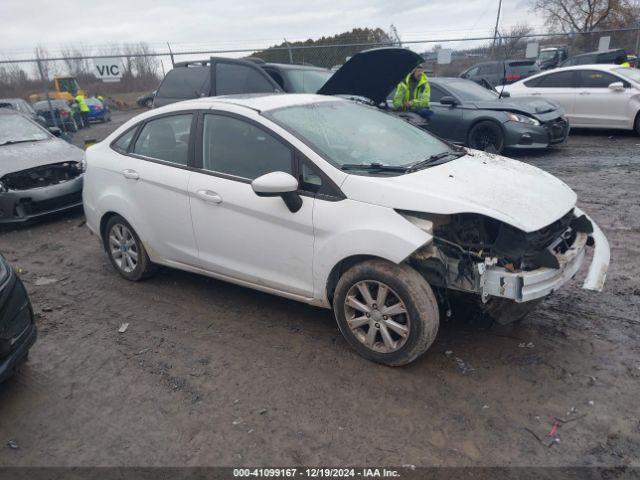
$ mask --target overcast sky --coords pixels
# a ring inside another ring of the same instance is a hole
[[[262,47],[281,42],[284,37],[291,41],[336,34],[357,27],[379,27],[386,30],[394,23],[402,40],[469,37],[487,34],[494,26],[498,0],[329,0],[322,2],[296,0],[242,0],[238,1],[170,0],[0,0],[0,16],[2,23],[0,34],[0,57],[30,57],[36,45],[41,44],[53,53],[64,45],[81,44],[94,47],[114,42],[148,42],[153,48],[163,48],[168,40],[175,49],[204,48],[245,48]],[[537,29],[543,28],[542,21],[529,12],[530,0],[503,0],[501,23],[505,28],[525,21]]]

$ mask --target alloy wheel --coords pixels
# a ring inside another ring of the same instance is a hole
[[[378,281],[364,280],[353,285],[349,290],[344,300],[345,318],[350,329],[355,338],[369,349],[381,353],[391,353],[400,349],[407,341],[410,331],[410,319],[405,304],[396,292],[387,285]]]
[[[138,249],[135,238],[127,226],[119,223],[114,224],[109,233],[109,251],[116,265],[125,273],[130,273],[134,271],[138,264]]]

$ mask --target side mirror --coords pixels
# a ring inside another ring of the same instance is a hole
[[[613,91],[623,91],[625,90],[623,82],[614,82],[610,84],[609,84],[608,88]]]
[[[509,92],[507,91],[503,91],[501,95],[502,98],[509,98],[511,96]]]
[[[445,96],[440,99],[440,103],[444,105],[448,105],[452,107],[458,105],[458,101],[452,96]]]
[[[273,197],[280,196],[283,200],[291,212],[295,213],[302,207],[302,198],[297,194],[298,186],[298,181],[291,175],[285,172],[279,171],[275,171],[261,176],[253,180],[251,184],[256,195],[263,197]]]
[[[57,137],[61,137],[62,136],[62,132],[60,128],[56,127],[49,127],[48,129],[50,133]]]

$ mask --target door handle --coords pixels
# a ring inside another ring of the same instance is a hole
[[[128,179],[137,180],[140,178],[138,173],[134,170],[130,169],[126,169],[121,172],[124,177]]]
[[[535,92],[530,95],[534,96],[539,96],[543,94]]]
[[[578,93],[581,95],[590,95],[590,92],[583,92],[585,91]]]
[[[222,198],[215,192],[214,192],[207,190],[197,190],[196,195],[202,200],[211,203],[215,204],[219,204],[222,203]]]

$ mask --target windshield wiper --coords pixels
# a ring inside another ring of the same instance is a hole
[[[22,140],[8,140],[1,143],[0,142],[0,146],[9,145],[20,143],[33,142],[41,141],[41,139],[26,139]]]
[[[426,159],[418,161],[412,164],[405,168],[407,173],[413,172],[426,167],[435,165],[440,163],[440,161],[448,157],[453,156],[458,158],[466,154],[462,151],[446,151],[436,154],[432,155]]]
[[[343,164],[340,168],[347,171],[350,170],[376,171],[387,172],[399,172],[403,173],[407,171],[407,167],[403,166],[386,165],[379,163],[372,163],[368,164]]]

